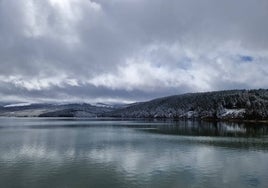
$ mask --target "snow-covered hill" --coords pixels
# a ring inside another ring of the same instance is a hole
[[[147,118],[185,118],[208,119],[268,119],[268,90],[262,89],[257,90],[236,90],[222,91],[199,93],[192,93],[161,98],[146,102],[135,104],[126,108],[122,109],[116,110],[110,113],[110,116],[117,117],[124,117]]]
[[[18,105],[8,105],[4,107],[0,108],[0,116],[5,116],[26,117],[93,117],[100,116],[104,113],[111,112],[109,111],[114,110],[111,108],[94,106],[89,104],[84,103],[80,104],[81,103],[77,103],[73,104],[40,104]]]

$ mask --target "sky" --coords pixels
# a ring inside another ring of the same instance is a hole
[[[198,92],[233,89],[249,89],[268,88],[268,0],[137,0],[0,0],[0,101],[44,102],[132,102],[149,100],[154,98],[191,92]]]

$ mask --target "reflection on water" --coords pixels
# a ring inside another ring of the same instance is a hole
[[[12,119],[2,118],[0,122],[0,187],[248,187],[268,187],[268,169],[266,163],[268,156],[268,148],[267,127],[258,125],[254,126],[222,123],[186,122],[170,122],[131,120],[125,121],[111,120],[93,120],[49,119]]]
[[[262,137],[266,135],[268,135],[268,126],[266,125],[250,124],[239,123],[241,124],[236,123],[220,122],[209,122],[187,121],[180,121],[178,122],[173,122],[160,125],[156,126],[156,129],[152,129],[149,131],[156,133],[166,134],[183,135],[201,136],[205,136],[238,137]]]
[[[204,136],[237,137],[263,137],[268,135],[268,125],[265,124],[222,122],[190,121],[155,120],[157,119],[152,120],[132,119],[127,120],[113,119],[105,118],[107,119],[88,119],[54,118],[0,118],[0,128],[28,128],[37,129],[60,128],[74,128],[101,127],[105,126],[114,127],[123,127],[134,128],[139,129],[153,133],[166,134],[173,135]]]

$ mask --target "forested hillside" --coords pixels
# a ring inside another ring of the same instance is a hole
[[[234,90],[222,91],[199,93],[192,93],[161,98],[157,99],[147,102],[139,103],[135,104],[123,109],[119,109],[114,111],[110,113],[110,116],[117,117],[124,117],[147,118],[190,118],[213,119],[268,119],[268,90],[262,89],[257,90]]]

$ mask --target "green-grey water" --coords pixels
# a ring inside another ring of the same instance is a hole
[[[99,119],[73,119],[29,118],[0,118],[0,188],[7,188],[13,187],[38,188],[46,187],[53,188],[113,187],[119,188],[124,187],[207,187],[268,187],[268,126],[257,124],[250,125],[231,123],[213,123],[186,121],[166,121]]]

